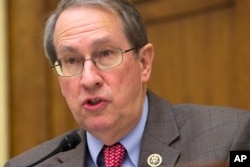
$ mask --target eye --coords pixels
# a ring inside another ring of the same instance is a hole
[[[114,52],[110,49],[106,49],[106,50],[101,51],[99,55],[101,57],[107,57],[112,55],[113,53]]]
[[[72,64],[81,63],[81,58],[79,57],[66,57],[68,58],[64,58],[64,63],[67,64]]]
[[[98,59],[100,61],[105,61],[114,59],[117,55],[117,51],[116,50],[111,48],[106,48],[108,49],[104,49],[100,51],[99,51],[97,55],[95,55],[95,59]]]

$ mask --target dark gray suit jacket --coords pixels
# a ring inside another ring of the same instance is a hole
[[[144,133],[142,140],[139,163],[139,167],[144,167],[148,166],[147,161],[148,156],[153,153],[157,153],[161,155],[163,160],[162,165],[172,167],[178,164],[195,163],[201,163],[201,164],[213,162],[228,161],[230,150],[250,150],[250,113],[242,110],[230,108],[209,106],[194,105],[190,104],[172,105],[149,91],[148,90],[149,106],[149,113]],[[83,167],[85,163],[86,151],[86,144],[85,131],[79,129],[78,132],[82,139],[82,141],[77,148],[67,152],[60,153],[45,161],[37,166],[56,167]],[[5,167],[19,167],[27,165],[49,153],[53,149],[57,146],[59,142],[64,136],[63,135],[38,146],[14,158],[6,163]]]

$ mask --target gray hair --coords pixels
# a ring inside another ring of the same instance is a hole
[[[119,16],[123,24],[123,28],[125,32],[124,32],[131,46],[136,48],[136,53],[137,53],[139,49],[145,45],[148,41],[147,37],[146,28],[140,15],[133,5],[132,5],[126,0],[62,0],[58,5],[56,9],[48,19],[46,25],[45,24],[44,37],[44,48],[46,55],[52,65],[57,60],[57,56],[55,48],[54,39],[54,31],[56,23],[61,13],[66,9],[79,6],[92,5],[97,5],[115,11]]]

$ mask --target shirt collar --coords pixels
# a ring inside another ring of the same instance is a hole
[[[144,102],[143,110],[141,118],[138,123],[132,131],[123,138],[120,141],[121,144],[126,148],[129,158],[134,165],[137,166],[139,159],[140,148],[141,140],[145,126],[147,118],[148,112],[148,100],[147,95]],[[90,155],[94,162],[97,167],[97,159],[100,152],[103,147],[103,144],[99,139],[87,132],[87,143],[89,150]]]

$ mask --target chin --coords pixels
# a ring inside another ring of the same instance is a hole
[[[112,123],[115,121],[108,120],[104,118],[100,118],[96,119],[97,118],[89,120],[87,126],[89,130],[95,133],[101,132],[102,133],[111,129],[114,128],[114,124]]]

